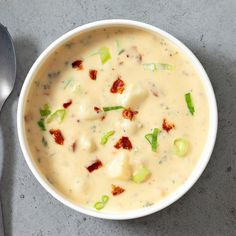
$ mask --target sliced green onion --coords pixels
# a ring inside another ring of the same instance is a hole
[[[109,199],[109,196],[105,195],[102,196],[102,201],[99,201],[94,204],[94,208],[97,210],[100,210],[104,208],[107,203]]]
[[[148,133],[150,134],[146,134],[145,137],[147,141],[151,144],[152,144],[152,133]]]
[[[101,137],[101,144],[104,145],[107,143],[109,138],[115,134],[115,131],[110,131],[106,133]]]
[[[46,131],[45,124],[44,123],[44,119],[41,118],[37,123],[39,127],[42,131]]]
[[[151,142],[152,151],[155,152],[157,151],[157,139],[158,133],[161,131],[157,128],[154,128],[152,136],[152,144]]]
[[[104,47],[100,49],[99,52],[100,57],[102,64],[105,64],[109,59],[110,61],[111,57],[109,49],[106,47]]]
[[[109,196],[105,195],[103,195],[102,197],[102,201],[105,205],[108,201],[109,199]]]
[[[66,110],[64,109],[59,109],[57,110],[53,113],[47,118],[47,123],[49,123],[56,119],[59,119],[60,124],[64,119],[66,115]]]
[[[188,151],[189,147],[189,143],[186,139],[182,138],[178,138],[174,140],[173,146],[173,150],[176,155],[180,157],[181,157],[185,156]]]
[[[94,207],[96,210],[100,210],[104,208],[104,203],[102,202],[96,202],[94,205]]]
[[[146,167],[142,165],[138,170],[133,173],[132,180],[136,183],[141,183],[145,181],[150,175],[151,173]]]
[[[172,70],[173,68],[173,66],[169,64],[159,63],[149,63],[147,64],[143,64],[144,68],[145,68],[154,72],[154,71],[165,70]]]
[[[110,107],[103,107],[103,111],[105,112],[114,110],[123,109],[125,108],[122,106],[112,106]]]
[[[158,138],[157,138],[160,131],[158,128],[154,128],[153,131],[153,133],[149,133],[145,135],[146,140],[151,144],[152,151],[155,152],[157,151],[158,142]]]
[[[192,100],[191,93],[187,93],[186,95],[185,93],[185,100],[190,113],[193,115],[195,111]]]
[[[51,112],[49,108],[49,105],[47,104],[45,104],[41,110],[40,108],[40,113],[42,117],[46,117],[51,114]]]

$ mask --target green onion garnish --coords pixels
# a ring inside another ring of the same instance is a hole
[[[191,114],[193,115],[195,111],[192,100],[191,93],[187,93],[186,95],[185,93],[185,100],[188,108]]]
[[[180,138],[178,138],[174,140],[173,146],[173,150],[176,155],[180,157],[181,157],[185,156],[188,151],[189,147],[189,143],[186,139]]]
[[[123,109],[125,108],[122,106],[112,106],[110,107],[103,107],[103,111],[105,112],[114,110]]]
[[[147,140],[151,145],[152,151],[155,152],[157,151],[158,141],[158,139],[157,138],[160,131],[158,128],[154,128],[153,131],[153,133],[149,133],[145,135],[145,137]]]
[[[141,183],[145,181],[150,175],[151,173],[146,167],[142,165],[137,171],[135,171],[132,177],[132,180],[136,183]]]
[[[159,63],[149,63],[147,64],[143,64],[144,68],[145,68],[154,72],[154,71],[165,70],[172,70],[173,68],[173,66],[169,64]]]
[[[105,64],[109,59],[110,61],[111,57],[109,49],[106,47],[104,47],[100,49],[99,52],[100,57],[102,64]]]
[[[145,137],[150,144],[152,144],[152,133],[148,133],[150,134],[146,134]]]
[[[64,119],[66,115],[66,110],[64,109],[59,109],[57,110],[50,115],[47,119],[47,123],[49,123],[53,121],[55,119],[59,119],[60,124]]]
[[[115,131],[110,131],[106,133],[101,137],[101,144],[104,145],[107,143],[109,138],[115,134]]]
[[[104,208],[107,203],[109,199],[109,196],[105,195],[102,196],[102,201],[99,201],[94,204],[94,208],[97,210],[100,210]]]
[[[152,143],[151,144],[153,153],[154,152],[156,152],[157,148],[157,139],[158,133],[161,131],[157,128],[154,128],[152,136]]]
[[[46,131],[45,124],[44,123],[44,119],[41,118],[37,123],[40,128],[42,131]]]
[[[45,104],[41,110],[40,108],[40,113],[42,117],[46,117],[51,114],[51,112],[49,108],[49,105],[47,104]]]

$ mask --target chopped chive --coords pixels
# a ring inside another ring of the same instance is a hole
[[[109,138],[115,134],[115,131],[110,131],[106,133],[101,137],[101,144],[104,145],[107,143]]]
[[[185,93],[185,100],[190,113],[193,115],[194,115],[195,110],[192,100],[191,93],[187,93],[186,95]]]
[[[122,106],[112,106],[110,107],[103,107],[103,111],[105,112],[114,110],[123,109],[125,108]]]
[[[64,119],[66,115],[66,110],[64,109],[59,109],[57,110],[50,115],[47,119],[47,123],[49,123],[53,121],[55,119],[59,118],[59,122],[61,123]]]
[[[48,117],[46,116],[50,115],[51,111],[50,112],[49,105],[47,104],[45,104],[41,110],[40,108],[40,113],[42,117]]]
[[[42,131],[46,131],[45,124],[44,123],[44,119],[41,118],[37,123],[40,128]]]
[[[154,71],[167,70],[172,70],[173,68],[173,66],[169,64],[161,63],[150,63],[146,64],[143,64],[144,68],[145,68],[154,72]]]
[[[100,59],[103,65],[104,64],[109,60],[112,58],[111,57],[109,49],[106,47],[104,47],[99,50]]]
[[[187,140],[183,138],[178,138],[174,140],[173,147],[174,154],[180,157],[181,157],[185,156],[188,151],[189,147],[189,144]]]

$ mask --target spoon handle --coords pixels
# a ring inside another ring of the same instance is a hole
[[[1,205],[1,198],[0,200],[0,236],[4,236],[4,232],[3,221],[2,206],[1,207],[2,203]]]

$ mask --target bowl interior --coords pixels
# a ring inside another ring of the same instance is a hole
[[[217,109],[215,97],[210,81],[204,69],[198,60],[191,51],[178,40],[169,34],[153,26],[135,21],[123,20],[106,20],[92,23],[79,27],[67,33],[55,41],[41,54],[32,67],[29,72],[24,83],[20,96],[18,107],[17,119],[18,133],[20,143],[24,156],[29,167],[37,179],[46,190],[59,201],[73,209],[88,215],[106,219],[117,219],[119,220],[136,218],[151,214],[164,208],[174,202],[187,192],[198,179],[205,168],[210,158],[215,143],[217,128]],[[184,184],[173,193],[161,201],[149,207],[127,212],[117,213],[104,213],[86,209],[69,201],[64,197],[55,189],[49,184],[45,177],[41,175],[37,167],[30,157],[30,152],[27,146],[24,134],[24,123],[23,121],[24,117],[23,112],[25,100],[32,80],[43,63],[53,51],[67,41],[71,40],[73,37],[77,37],[81,34],[96,29],[100,28],[115,27],[113,26],[131,27],[136,28],[150,32],[159,34],[169,40],[182,50],[195,67],[199,74],[207,94],[209,111],[209,128],[207,140],[199,160],[192,173]]]

